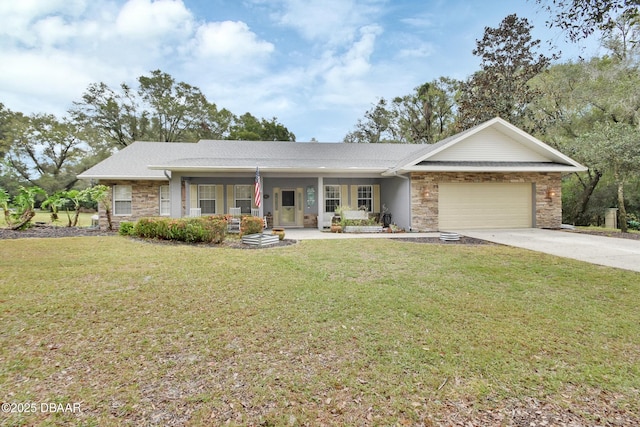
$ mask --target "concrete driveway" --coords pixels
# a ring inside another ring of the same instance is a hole
[[[596,264],[640,272],[640,240],[596,236],[575,232],[560,230],[530,229],[508,229],[506,230],[462,230],[457,232],[462,235],[502,244],[574,259]]]

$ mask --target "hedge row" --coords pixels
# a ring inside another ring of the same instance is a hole
[[[119,230],[120,234],[152,239],[171,240],[193,243],[214,243],[218,244],[223,242],[226,236],[227,226],[227,222],[224,216],[212,216],[208,217],[188,218],[142,218],[134,224],[130,223],[121,223]]]
[[[226,236],[227,231],[228,217],[221,215],[215,215],[207,217],[187,218],[166,218],[162,217],[142,218],[135,223],[125,222],[120,223],[119,231],[120,235],[129,235],[144,238],[181,241],[191,243],[197,243],[201,242],[218,244],[223,242]],[[263,231],[263,221],[260,217],[244,216],[241,221],[241,235],[260,233]]]

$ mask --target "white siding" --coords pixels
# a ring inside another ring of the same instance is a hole
[[[429,160],[438,161],[518,161],[549,162],[550,159],[508,137],[502,133],[492,128],[488,128],[463,140],[439,153],[429,158]]]

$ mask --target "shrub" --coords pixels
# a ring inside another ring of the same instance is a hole
[[[628,213],[630,214],[627,214],[627,224],[629,229],[636,230],[640,230],[640,221],[636,215],[632,213]]]
[[[262,233],[264,224],[262,218],[253,216],[244,216],[241,221],[240,232],[241,236],[244,235],[248,235],[253,234]]]
[[[207,218],[205,223],[211,232],[211,242],[217,244],[223,242],[226,236],[227,230],[227,220],[225,216],[219,215],[218,216],[214,215]]]
[[[376,218],[371,218],[367,219],[342,219],[341,224],[343,227],[350,226],[367,226],[378,225],[378,222],[374,219]]]
[[[182,218],[178,219],[164,218],[143,218],[139,220],[133,228],[133,235],[144,238],[179,241],[190,243],[221,243],[226,238],[226,222],[223,217],[214,217],[204,218]]]
[[[125,236],[129,235],[133,235],[135,225],[131,222],[125,221],[121,222],[120,221],[118,233],[121,235]]]
[[[134,235],[138,237],[145,238],[157,238],[156,228],[157,230],[156,223],[156,218],[142,218],[138,220],[134,227]]]

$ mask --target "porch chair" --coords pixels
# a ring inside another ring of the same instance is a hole
[[[255,217],[259,217],[260,215],[260,209],[258,208],[252,208],[251,211],[251,215]],[[268,228],[268,223],[266,217],[266,216],[262,218],[263,220],[263,228],[266,229]]]
[[[230,218],[228,221],[228,232],[233,233],[240,233],[241,215],[241,208],[237,207],[232,207],[234,208],[229,208],[229,212]]]

